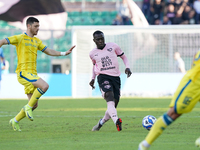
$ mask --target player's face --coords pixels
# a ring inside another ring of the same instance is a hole
[[[39,23],[38,22],[34,22],[30,27],[30,31],[33,35],[37,35],[37,34],[39,30]]]
[[[94,37],[93,41],[94,41],[97,46],[97,48],[101,49],[105,47],[105,43],[104,36],[103,34],[95,34]]]

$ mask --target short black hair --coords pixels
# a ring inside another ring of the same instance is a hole
[[[34,23],[34,22],[38,22],[39,24],[39,20],[37,18],[33,17],[29,17],[26,22],[26,25],[30,24],[30,25]]]
[[[93,38],[95,35],[96,34],[103,34],[104,36],[104,33],[102,31],[98,30],[93,33]]]

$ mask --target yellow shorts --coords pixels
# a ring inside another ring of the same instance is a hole
[[[23,85],[24,85],[25,94],[28,94],[33,93],[36,88],[33,86],[32,82],[33,82],[37,81],[40,77],[36,75],[25,71],[22,71],[17,74],[18,82]]]
[[[200,78],[199,78],[193,82],[186,74],[182,79],[173,97],[169,106],[170,107],[174,107],[176,113],[180,114],[185,113],[187,113],[191,111],[199,100],[200,98]]]

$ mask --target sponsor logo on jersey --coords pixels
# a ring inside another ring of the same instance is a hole
[[[107,68],[101,68],[100,71],[108,70],[113,69],[115,69],[115,67],[109,67]]]
[[[37,46],[30,43],[25,43],[25,47],[26,46],[36,47]]]
[[[110,52],[112,51],[112,48],[110,48],[108,49],[106,50]]]

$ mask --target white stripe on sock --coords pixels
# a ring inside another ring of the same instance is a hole
[[[14,120],[17,124],[18,122],[15,117]]]

